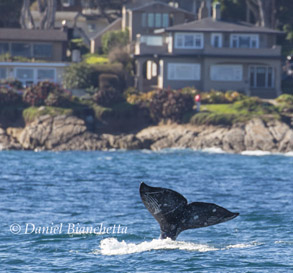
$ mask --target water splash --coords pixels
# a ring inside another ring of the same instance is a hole
[[[197,244],[189,242],[177,241],[173,241],[170,239],[159,240],[161,239],[155,239],[151,241],[146,241],[138,244],[132,243],[127,243],[123,240],[124,241],[120,242],[115,238],[106,238],[100,242],[100,250],[97,250],[93,253],[97,254],[108,255],[121,255],[137,253],[155,250],[172,250],[177,249],[182,250],[202,252],[215,251],[219,249],[206,245],[202,244]]]

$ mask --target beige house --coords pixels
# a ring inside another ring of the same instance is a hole
[[[40,81],[49,80],[53,82],[62,82],[62,73],[67,64],[63,62],[66,57],[67,33],[60,30],[36,30],[0,28],[0,55],[8,53],[13,57],[23,57],[31,59],[31,62],[11,62],[13,61],[0,62],[0,79],[16,79],[22,82],[23,85],[26,86]]]
[[[216,6],[212,18],[206,18],[183,24],[172,26],[156,31],[158,36],[156,44],[151,44],[144,41],[137,41],[134,55],[136,60],[137,68],[137,75],[136,79],[138,90],[145,91],[155,88],[168,88],[177,89],[189,86],[204,91],[208,91],[212,89],[221,90],[237,90],[248,95],[270,98],[278,96],[281,92],[281,47],[276,45],[276,36],[282,32],[271,29],[253,26],[246,24],[224,22],[220,20],[219,6]]]

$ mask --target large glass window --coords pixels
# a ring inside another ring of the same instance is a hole
[[[232,34],[230,38],[230,47],[235,48],[259,48],[259,36],[254,34]]]
[[[162,25],[162,21],[161,23],[162,19],[161,21],[162,14],[160,13],[156,13],[155,16],[155,27],[161,27]]]
[[[7,75],[7,71],[6,68],[0,68],[0,79],[6,79]]]
[[[243,69],[242,65],[213,65],[211,66],[210,75],[210,79],[214,81],[242,81],[243,75]]]
[[[30,58],[31,56],[31,45],[26,43],[12,43],[11,46],[11,55],[14,56],[20,56]]]
[[[177,63],[169,63],[168,66],[168,80],[200,80],[200,64]]]
[[[33,55],[34,57],[43,58],[48,58],[52,57],[52,45],[50,44],[34,44],[33,47]]]
[[[30,68],[16,68],[16,79],[22,82],[23,86],[25,87],[34,83],[34,69]]]
[[[154,13],[148,13],[148,27],[154,27]]]
[[[55,70],[53,69],[38,69],[37,73],[37,77],[38,81],[45,81],[43,80],[55,81]]]
[[[0,43],[0,55],[3,54],[10,52],[9,51],[9,44],[7,43]]]
[[[162,26],[164,27],[168,27],[169,25],[169,17],[168,13],[163,13],[163,21]]]
[[[199,49],[203,48],[203,34],[199,33],[200,34],[181,33],[176,33],[175,36],[175,48],[195,49]]]
[[[251,66],[249,76],[250,74],[250,87],[255,88],[273,88],[274,86],[274,71],[272,67],[266,66]]]

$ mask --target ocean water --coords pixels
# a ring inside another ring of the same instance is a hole
[[[159,152],[142,151],[78,152],[28,152],[6,151],[0,152],[0,272],[214,272],[293,272],[293,155],[274,155],[258,152],[239,155],[221,153],[217,150],[198,151],[186,150],[164,150]],[[240,216],[228,222],[205,228],[195,229],[182,232],[176,241],[158,239],[160,233],[158,224],[141,202],[138,190],[141,180],[150,185],[170,188],[183,194],[189,202],[198,201],[215,203],[234,212],[239,212]]]

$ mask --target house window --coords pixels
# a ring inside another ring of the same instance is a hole
[[[7,43],[0,43],[0,55],[3,54],[10,52],[9,51],[9,44]]]
[[[39,58],[48,58],[52,57],[52,45],[50,44],[34,44],[33,47],[33,56]]]
[[[11,52],[12,56],[20,56],[30,58],[31,56],[31,46],[30,44],[22,43],[12,43],[11,48]]]
[[[7,75],[7,73],[6,68],[0,68],[0,79],[6,79]]]
[[[156,13],[155,16],[155,27],[161,27],[162,23],[161,25],[161,17],[162,17],[161,13]]]
[[[148,13],[148,27],[154,27],[154,13]]]
[[[218,33],[212,33],[211,36],[211,45],[216,48],[221,48],[222,46],[222,34]]]
[[[258,35],[240,34],[232,34],[230,38],[230,47],[235,48],[259,48],[259,37]]]
[[[200,64],[177,63],[169,63],[168,66],[168,80],[200,80]]]
[[[210,75],[210,79],[213,81],[242,81],[243,77],[243,69],[242,65],[213,65],[211,66]]]
[[[163,17],[162,15],[163,19],[162,26],[164,27],[168,27],[169,25],[169,17],[168,13],[163,13]]]
[[[37,80],[39,81],[43,81],[48,80],[54,82],[55,82],[55,69],[38,69],[37,72]]]
[[[34,69],[28,68],[16,68],[16,79],[22,82],[23,85],[26,86],[33,84],[34,80]]]
[[[255,88],[274,88],[274,71],[272,67],[266,66],[252,66],[249,68],[250,82],[250,87]]]
[[[202,49],[203,47],[203,34],[199,33],[200,34],[182,33],[176,33],[175,36],[175,48],[194,49]]]

